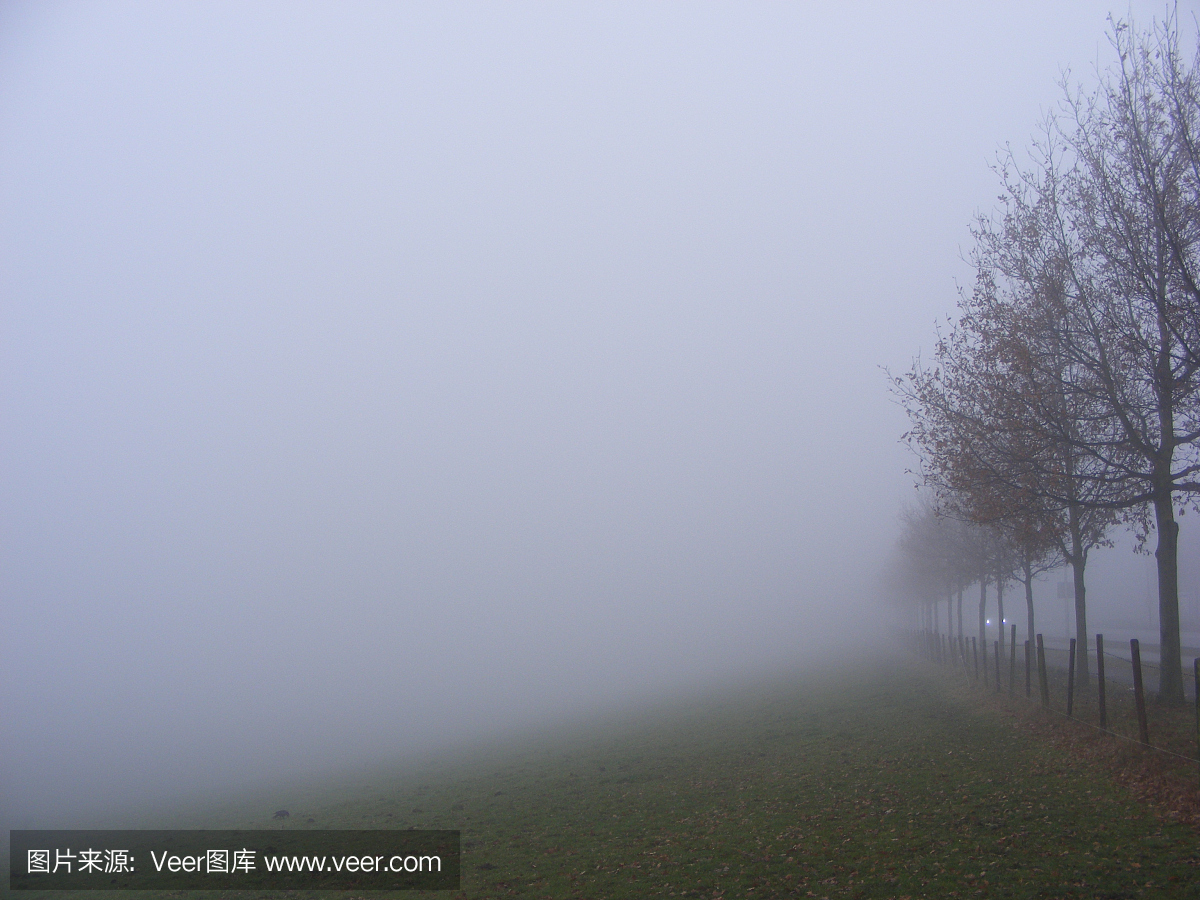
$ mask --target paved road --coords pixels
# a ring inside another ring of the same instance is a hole
[[[1105,651],[1105,675],[1108,682],[1129,686],[1132,691],[1133,675],[1129,645],[1117,645],[1114,649],[1106,640]],[[1160,677],[1160,659],[1157,651],[1141,650],[1143,682],[1147,692],[1156,693]],[[1185,693],[1189,700],[1195,700],[1195,683],[1192,661],[1200,652],[1192,648],[1185,648],[1183,655],[1185,662],[1182,671]],[[1045,646],[1047,665],[1066,670],[1069,659],[1069,650],[1065,648]],[[1096,671],[1095,652],[1092,646],[1089,653],[1089,670],[1094,677]],[[1018,665],[1022,666],[1023,642],[1018,648]]]
[[[1128,642],[1120,643],[1105,640],[1105,676],[1107,682],[1127,686],[1132,690],[1133,680],[1131,653]],[[1144,686],[1148,693],[1156,693],[1159,683],[1160,659],[1157,647],[1148,648],[1140,647]],[[1182,671],[1185,694],[1189,701],[1194,701],[1196,689],[1193,665],[1193,659],[1200,657],[1200,648],[1184,647],[1182,654],[1184,662]],[[1066,671],[1069,659],[1069,644],[1044,641],[1047,666]],[[1017,659],[1018,679],[1023,682],[1024,672],[1024,639],[1019,639],[1017,646]],[[1094,644],[1089,650],[1089,670],[1094,677],[1096,670]],[[1002,666],[1002,678],[1007,679],[1008,648]],[[988,656],[988,671],[991,678],[993,663],[990,650]]]

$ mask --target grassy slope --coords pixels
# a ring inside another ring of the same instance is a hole
[[[948,688],[946,679],[915,663],[895,662],[872,672],[778,683],[747,694],[549,743],[373,788],[370,793],[292,810],[294,827],[328,828],[461,827],[464,845],[462,897],[806,897],[1200,897],[1200,851],[1194,829],[1156,819],[1106,776],[1059,758],[1047,743],[1033,741],[1015,718],[977,708],[969,694]],[[239,821],[242,827],[265,827],[266,818]]]

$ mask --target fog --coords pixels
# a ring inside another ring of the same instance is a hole
[[[0,10],[0,593],[4,614],[0,638],[0,817],[21,827],[69,826],[110,807],[407,757],[844,657],[877,641],[888,613],[872,589],[912,486],[903,412],[891,402],[880,366],[903,369],[955,305],[970,221],[997,193],[988,165],[1004,142],[1026,145],[1066,65],[1082,75],[1107,54],[1105,5],[1082,3],[967,5],[717,5],[7,4]],[[1162,10],[1135,4],[1142,21]]]

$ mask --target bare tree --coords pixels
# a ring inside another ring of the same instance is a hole
[[[1110,38],[1120,61],[1089,94],[1065,85],[1064,115],[1049,117],[1025,167],[1010,153],[998,166],[1004,187],[1002,215],[981,220],[975,230],[977,282],[950,331],[940,338],[932,369],[919,364],[892,384],[914,423],[908,437],[921,456],[923,477],[943,497],[954,498],[970,521],[1006,526],[1011,535],[1039,536],[1027,549],[1048,565],[1056,551],[1074,570],[1077,638],[1087,646],[1085,560],[1118,516],[1138,524],[1143,537],[1156,530],[1162,665],[1159,697],[1167,703],[1183,703],[1178,604],[1176,509],[1200,496],[1200,54],[1185,64],[1174,15],[1144,31],[1113,21]],[[1087,684],[1087,654],[1078,655],[1080,684]],[[1036,561],[1020,567],[1028,587]]]
[[[984,631],[987,581],[996,583],[998,618],[1003,621],[1004,587],[1019,572],[1025,585],[1027,617],[1033,622],[1032,578],[1064,561],[1072,562],[1077,586],[1076,625],[1082,643],[1087,643],[1084,571],[1088,550],[1102,540],[1114,514],[1080,504],[1080,496],[1097,491],[1104,482],[1080,480],[1076,456],[1063,430],[1077,436],[1088,428],[1084,407],[1065,403],[1060,364],[1045,339],[1045,321],[1030,318],[1031,296],[1051,289],[1044,272],[1031,265],[1025,244],[1031,231],[1021,214],[1023,194],[1018,190],[1009,213],[1000,223],[982,222],[976,233],[979,246],[975,258],[979,276],[975,291],[960,302],[960,316],[949,333],[940,337],[931,369],[916,362],[910,372],[892,382],[913,423],[907,437],[922,460],[922,478],[960,518],[994,529],[985,552],[987,572],[981,576],[980,633]],[[1080,687],[1088,684],[1087,654],[1076,657]]]
[[[1200,490],[1200,296],[1195,287],[1200,253],[1200,192],[1195,140],[1197,118],[1197,62],[1184,66],[1173,17],[1141,33],[1129,23],[1114,23],[1111,38],[1120,62],[1092,94],[1067,91],[1065,122],[1057,131],[1073,158],[1056,211],[1055,239],[1065,265],[1066,291],[1058,310],[1063,315],[1062,344],[1069,362],[1069,391],[1099,409],[1093,432],[1103,436],[1076,447],[1081,455],[1104,464],[1104,478],[1117,488],[1118,497],[1104,503],[1132,511],[1146,533],[1151,525],[1156,532],[1161,656],[1160,701],[1184,703],[1178,605],[1177,508]]]
[[[999,498],[1013,492],[1024,501],[1015,525],[1028,539],[1036,533],[1042,539],[1042,554],[1058,555],[1073,568],[1076,637],[1081,648],[1088,645],[1085,568],[1090,549],[1107,544],[1106,534],[1121,507],[1127,454],[1109,447],[1108,405],[1090,389],[1070,351],[1071,306],[1067,288],[1071,255],[1076,250],[1061,226],[1057,143],[1051,126],[1038,149],[1042,168],[1034,173],[1016,171],[1010,155],[1000,169],[1005,187],[1005,213],[998,221],[981,219],[975,230],[978,282],[963,317],[974,354],[974,389],[985,391],[996,432],[985,450],[982,478]],[[1082,688],[1089,684],[1088,658],[1085,651],[1076,656],[1076,678]]]
[[[948,631],[952,616],[951,596],[957,583],[958,547],[957,537],[949,520],[939,514],[933,502],[926,495],[916,507],[903,510],[901,514],[901,533],[897,545],[900,552],[895,574],[897,585],[924,610],[928,610],[931,627],[937,623],[936,608],[941,599],[947,600],[947,619]]]

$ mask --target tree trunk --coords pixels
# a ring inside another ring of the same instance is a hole
[[[1183,705],[1185,701],[1183,688],[1178,597],[1178,525],[1175,519],[1173,505],[1174,481],[1172,475],[1174,453],[1177,438],[1174,419],[1176,404],[1172,352],[1175,346],[1167,313],[1167,279],[1160,265],[1155,301],[1159,338],[1155,377],[1159,435],[1158,450],[1152,461],[1152,487],[1158,544],[1155,552],[1159,591],[1160,645],[1160,680],[1158,701],[1170,705]]]
[[[1031,563],[1026,559],[1023,569],[1023,581],[1025,588],[1025,595],[1027,611],[1027,635],[1031,648],[1034,644],[1035,634],[1034,609],[1032,583],[1033,579]]]
[[[948,583],[946,599],[947,605],[947,637],[952,639],[954,631],[954,587],[952,583]]]
[[[1160,645],[1160,670],[1159,701],[1171,705],[1183,705],[1185,701],[1181,670],[1182,666],[1178,595],[1177,543],[1179,526],[1175,520],[1170,488],[1157,492],[1154,502],[1158,540],[1156,555],[1159,589]]]
[[[986,591],[988,580],[986,576],[981,576],[980,581],[980,595],[978,617],[979,637],[980,645],[986,653],[987,642],[986,629]]]
[[[1004,607],[1003,603],[1004,595],[1004,590],[1006,579],[1001,573],[997,578],[996,586],[997,594],[997,611],[999,635],[998,650],[1002,660],[1005,656],[1006,641],[1005,634]]]
[[[1071,543],[1071,552],[1068,559],[1072,565],[1077,652],[1075,658],[1075,689],[1083,692],[1089,689],[1088,638],[1086,615],[1086,598],[1085,569],[1088,552],[1088,548],[1084,546],[1079,507],[1072,503],[1068,508],[1068,521]]]
[[[960,582],[958,589],[957,599],[958,613],[958,637],[961,641],[964,633],[963,624],[963,599],[964,587]]]

